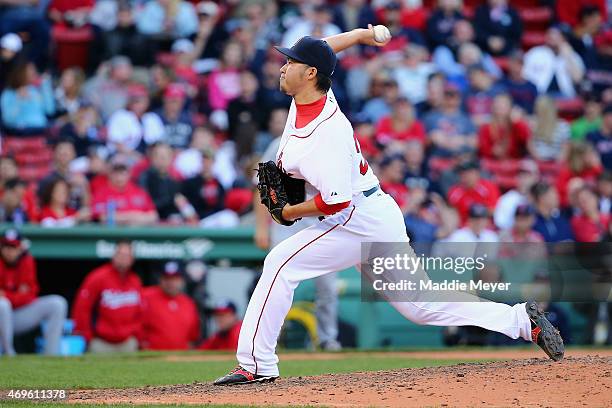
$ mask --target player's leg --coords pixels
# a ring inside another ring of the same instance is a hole
[[[0,351],[7,355],[14,355],[15,353],[13,342],[13,329],[12,316],[13,310],[10,301],[4,297],[0,297]]]
[[[338,304],[338,297],[336,284],[337,282],[337,273],[330,273],[315,278],[316,295],[315,298],[315,312],[317,320],[317,329],[319,342],[323,349],[333,351],[342,349],[338,340],[338,318],[337,314]]]
[[[237,354],[240,365],[250,373],[273,377],[278,376],[277,358],[275,350],[281,327],[292,302],[294,290],[301,281],[344,269],[358,262],[360,254],[360,244],[346,227],[346,222],[351,222],[352,208],[349,208],[292,236],[272,249],[264,261],[263,272],[251,298],[242,325]]]
[[[15,310],[13,314],[13,321],[15,333],[23,333],[33,329],[38,326],[44,321],[46,321],[46,329],[44,333],[45,345],[44,354],[55,354],[59,353],[59,343],[61,336],[68,309],[66,300],[62,297],[57,295],[48,295],[40,297],[28,304]]]

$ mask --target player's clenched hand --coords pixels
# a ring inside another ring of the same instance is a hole
[[[391,39],[391,35],[388,29],[384,25],[380,25],[372,26],[372,24],[368,24],[368,28],[364,30],[360,43],[366,45],[382,47],[389,43]]]

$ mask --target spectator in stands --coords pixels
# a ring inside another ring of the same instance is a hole
[[[572,179],[576,178],[580,178],[584,184],[594,188],[596,183],[597,178],[603,171],[600,158],[592,146],[584,143],[573,143],[569,145],[569,149],[567,162],[562,164],[557,179],[556,184],[557,190],[559,194],[561,206],[566,207],[569,203],[569,185]]]
[[[177,83],[169,84],[164,93],[163,106],[158,113],[164,127],[163,137],[158,139],[168,144],[174,148],[181,149],[188,147],[193,129],[192,119],[189,113],[184,110],[187,95],[184,85]]]
[[[532,114],[535,101],[538,95],[537,87],[531,82],[522,77],[524,53],[520,50],[514,50],[508,57],[508,73],[500,79],[499,83],[512,97],[514,104],[528,114]]]
[[[409,44],[414,44],[422,46],[426,45],[425,40],[420,31],[408,26],[404,25],[402,19],[402,4],[397,1],[393,0],[386,3],[382,11],[381,16],[382,23],[388,28],[392,36],[391,40],[385,45],[384,50],[387,51],[396,51],[400,50]]]
[[[596,190],[599,197],[599,209],[601,213],[606,215],[610,215],[612,208],[612,174],[608,171],[603,171],[599,176],[597,182],[597,186]]]
[[[478,43],[480,47],[488,53],[495,56],[505,56],[515,49],[520,47],[520,43],[522,34],[522,22],[518,13],[513,7],[509,6],[507,0],[489,0],[484,4],[477,8],[474,18],[474,24],[476,28]]]
[[[175,82],[176,78],[174,70],[170,67],[163,65],[157,64],[150,67],[151,86],[152,90],[150,94],[151,98],[150,106],[152,111],[157,111],[162,110],[164,94],[168,86]]]
[[[235,303],[226,300],[218,303],[213,310],[213,315],[217,330],[215,334],[203,341],[198,348],[204,350],[216,350],[235,351],[237,348],[240,329],[242,322],[237,316]]]
[[[457,229],[459,219],[455,210],[447,205],[443,198],[436,193],[431,193],[427,195],[423,186],[411,186],[408,196],[407,205],[407,213],[405,217],[406,230],[411,242],[432,244],[431,243],[445,238]]]
[[[198,26],[197,14],[193,5],[187,1],[181,0],[152,0],[144,4],[143,8],[136,17],[136,24],[139,31],[143,34],[153,36],[167,36],[171,38],[175,38],[188,37],[196,33]]]
[[[0,195],[4,188],[4,186],[7,181],[18,177],[18,168],[17,163],[13,157],[8,155],[6,156],[0,156]]]
[[[563,36],[562,32],[557,27],[552,27],[547,30],[546,37],[546,44],[531,48],[524,56],[523,77],[534,83],[541,94],[545,93],[558,98],[573,98],[576,94],[575,85],[579,84],[583,79],[585,71],[583,61]]]
[[[543,161],[554,161],[563,162],[567,157],[567,149],[570,132],[570,128],[568,124],[558,116],[557,108],[553,99],[547,96],[541,96],[536,100],[535,109],[535,120],[532,135],[529,140],[527,146],[528,151],[532,158]]]
[[[360,114],[362,114],[374,123],[378,123],[383,117],[391,113],[393,104],[399,97],[399,87],[397,81],[383,76],[375,76],[370,83],[370,94]],[[379,85],[383,85],[380,94],[378,94],[378,89]]]
[[[453,83],[446,83],[444,90],[444,97],[441,108],[432,111],[424,117],[424,122],[432,148],[431,154],[435,156],[450,157],[462,150],[468,149],[474,151],[476,147],[476,130],[470,118],[461,111],[461,99],[459,90]]]
[[[451,38],[454,26],[458,21],[464,19],[461,9],[461,2],[457,0],[438,0],[438,6],[429,17],[427,22],[426,33],[430,48],[431,49],[441,45],[449,45],[449,39]]]
[[[536,222],[534,226],[534,230],[540,233],[546,242],[552,242],[573,241],[574,237],[569,221],[562,213],[559,208],[559,199],[558,194],[555,188],[546,182],[539,182],[531,187],[531,193],[536,210]]]
[[[600,156],[604,167],[608,170],[612,170],[612,104],[608,104],[604,109],[603,113],[602,122],[600,129],[592,132],[588,133],[586,137],[587,141],[593,145]]]
[[[514,212],[513,217],[512,227],[504,230],[500,232],[499,237],[501,242],[510,243],[540,243],[544,242],[542,235],[533,229],[535,222],[535,216],[536,212],[534,207],[526,203],[524,203],[517,206]]]
[[[48,56],[48,49],[50,41],[49,32],[50,28],[43,14],[39,9],[37,2],[18,0],[0,0],[0,36],[9,33],[27,33],[29,46],[27,48],[28,59],[34,62],[39,70],[43,71],[46,67]]]
[[[378,122],[376,132],[376,140],[380,145],[385,146],[394,141],[400,141],[404,142],[412,140],[417,140],[424,144],[426,140],[426,135],[424,126],[416,117],[413,105],[404,97],[400,97],[392,104],[392,111],[389,116],[385,116]]]
[[[539,170],[537,164],[530,159],[526,159],[521,162],[518,172],[516,188],[508,191],[501,196],[496,205],[494,213],[494,222],[497,228],[501,230],[509,230],[513,225],[516,208],[521,205],[528,204],[530,200],[529,196],[531,187],[539,180]]]
[[[416,44],[408,44],[404,50],[405,57],[400,65],[394,68],[391,75],[398,82],[400,89],[400,94],[408,99],[411,103],[415,104],[423,102],[427,99],[427,87],[428,79],[435,70],[434,65],[427,61],[428,56],[426,48]]]
[[[95,269],[89,273],[79,288],[73,307],[72,315],[75,322],[75,333],[84,337],[88,344],[88,351],[94,353],[117,352],[134,352],[138,350],[138,336],[141,332],[142,318],[141,282],[139,277],[132,269],[134,261],[134,255],[131,241],[118,241],[111,261]]]
[[[77,210],[83,206],[88,206],[90,202],[90,194],[88,181],[84,175],[71,170],[71,164],[76,156],[74,145],[68,140],[60,140],[55,144],[53,155],[53,166],[52,171],[39,182],[37,193],[40,199],[41,193],[45,190],[46,185],[57,178],[62,178],[69,182],[70,186],[70,201],[69,206]]]
[[[302,17],[297,20],[283,35],[282,42],[282,47],[291,47],[300,39],[305,36],[312,36],[318,30],[318,38],[323,38],[338,34],[342,31],[332,23],[332,17],[331,8],[324,4],[315,5],[305,4],[301,7]]]
[[[448,192],[448,201],[450,205],[457,209],[463,223],[467,220],[470,209],[474,204],[479,204],[485,207],[489,211],[493,212],[500,195],[498,187],[490,181],[481,178],[480,168],[478,163],[474,161],[468,161],[458,165],[456,171],[459,175],[459,183],[450,188]]]
[[[99,117],[96,111],[90,103],[86,102],[80,102],[76,111],[70,117],[70,121],[61,127],[59,131],[59,135],[60,139],[69,141],[73,144],[76,153],[76,157],[83,157],[88,155],[90,148],[102,145],[99,129]]]
[[[116,111],[124,108],[127,106],[129,95],[128,96],[129,85],[133,72],[131,63],[129,58],[121,55],[116,55],[110,59],[107,63],[102,64],[98,70],[96,76],[87,81],[84,88],[84,97],[94,105],[105,121]]]
[[[196,9],[198,16],[198,29],[196,37],[194,41],[195,45],[195,49],[199,51],[198,58],[204,60],[213,60],[218,59],[222,52],[223,43],[227,40],[228,35],[225,24],[220,23],[222,15],[220,8],[217,4],[211,1],[201,1],[196,5]]]
[[[148,112],[149,106],[149,98],[147,90],[143,85],[137,84],[133,84],[128,87],[128,102],[126,108],[115,111],[110,117],[107,125],[108,129],[107,146],[110,151],[129,156],[134,162],[140,157],[139,153],[144,153],[146,146],[162,139],[165,135],[164,125],[159,115],[153,112]]]
[[[580,8],[579,15],[579,22],[568,35],[568,40],[574,51],[578,53],[582,59],[587,70],[599,68],[599,60],[595,42],[595,37],[602,27],[604,21],[600,9],[594,5],[585,5]]]
[[[268,120],[266,131],[260,132],[257,134],[253,148],[253,153],[258,154],[262,154],[270,143],[276,138],[282,135],[287,120],[288,112],[287,108],[275,108],[270,113]]]
[[[179,211],[175,204],[175,196],[180,192],[180,183],[170,174],[173,156],[172,148],[168,145],[160,142],[152,145],[149,149],[150,167],[140,175],[139,185],[151,196],[161,220],[179,217]]]
[[[214,149],[215,143],[215,134],[214,129],[210,126],[199,126],[194,129],[189,148],[181,151],[175,156],[173,166],[182,180],[198,175],[201,171],[202,165],[202,152],[206,150],[210,150]]]
[[[82,69],[78,67],[72,67],[64,70],[61,75],[58,86],[56,88],[54,93],[56,104],[56,109],[58,114],[63,114],[74,115],[83,101],[81,97],[81,92],[82,86],[85,80],[85,75]]]
[[[349,31],[353,29],[367,27],[367,24],[374,24],[377,20],[374,10],[366,0],[348,0],[337,4],[334,8],[334,16],[333,23],[343,32]]]
[[[23,204],[24,197],[26,190],[25,183],[17,178],[12,178],[4,182],[2,196],[0,200],[0,222],[11,223],[17,226],[21,226],[28,221],[28,218],[26,210]]]
[[[64,28],[68,27],[73,28],[79,28],[85,26],[89,21],[89,16],[94,4],[94,0],[51,0],[51,1],[48,7],[48,16],[55,26],[54,28],[60,27]]]
[[[9,134],[28,135],[44,133],[49,124],[48,116],[52,115],[55,111],[51,81],[50,77],[46,75],[39,78],[35,66],[31,63],[24,64],[15,66],[7,79],[6,87],[0,95],[0,108],[2,123]]]
[[[230,100],[234,99],[240,95],[240,75],[239,70],[243,64],[243,50],[239,43],[234,41],[230,41],[225,44],[220,61],[219,66],[212,71],[208,79],[208,104],[212,110],[226,110]]]
[[[278,73],[284,62],[281,62],[280,57],[273,54],[265,60],[259,76],[260,84],[259,92],[262,98],[262,102],[267,109],[283,107],[286,108],[291,103],[291,98],[280,91],[278,83]]]
[[[425,159],[425,148],[424,144],[417,140],[413,140],[405,143],[403,147],[403,156],[405,164],[405,174],[404,178],[407,182],[410,180],[418,180],[426,183],[425,189],[429,189],[431,187],[428,179],[427,166]]]
[[[242,157],[248,156],[252,153],[258,131],[263,128],[267,116],[265,111],[262,107],[262,102],[258,96],[257,92],[258,88],[258,81],[254,74],[248,71],[243,71],[240,75],[240,81],[241,95],[230,102],[227,109],[229,128],[228,128],[230,139],[234,140],[239,160]]]
[[[194,68],[194,63],[197,57],[193,42],[191,40],[184,38],[173,41],[171,48],[173,61],[171,66],[177,78],[185,87],[188,94],[195,94],[195,89],[198,85],[198,79],[196,70]],[[192,92],[189,91],[193,88]]]
[[[180,265],[175,261],[165,263],[158,285],[144,288],[142,297],[143,317],[140,348],[148,350],[186,350],[191,348],[200,336],[200,320],[196,304],[191,298],[183,293],[185,283]]]
[[[152,46],[145,36],[138,32],[136,25],[134,13],[129,1],[125,0],[117,2],[117,13],[116,11],[117,25],[108,31],[103,31],[100,38],[101,44],[94,54],[94,52],[90,53],[90,60],[93,56],[96,67],[100,62],[99,58],[109,59],[116,55],[127,55],[136,66],[149,65],[153,62],[153,57],[154,51]],[[102,52],[98,51],[102,48]]]
[[[502,76],[502,72],[489,54],[484,54],[475,47],[475,36],[472,24],[466,20],[458,20],[453,27],[453,32],[446,45],[440,45],[434,49],[432,60],[438,70],[442,72],[448,77],[456,81],[461,80],[466,74],[466,67],[475,63],[483,65],[487,72],[496,78]],[[470,44],[465,47],[461,47],[465,44]]]
[[[16,354],[13,345],[13,334],[21,334],[29,331],[44,323],[46,327],[43,331],[44,339],[44,353],[49,355],[60,354],[60,341],[68,308],[66,300],[58,295],[38,296],[39,290],[35,260],[23,244],[21,234],[16,229],[7,229],[0,239],[0,351],[9,356]]]
[[[408,189],[404,182],[405,164],[401,155],[393,155],[383,158],[379,166],[379,170],[380,184],[383,191],[391,196],[397,203],[400,208],[404,211],[406,210],[405,206],[406,206],[408,193]]]
[[[8,75],[13,71],[15,65],[19,64],[22,56],[20,52],[23,48],[23,44],[20,36],[14,33],[8,33],[0,37],[0,90],[4,89]]]
[[[571,225],[574,236],[578,242],[600,242],[607,235],[609,220],[609,215],[600,212],[598,202],[598,198],[595,192],[588,187],[583,187],[576,193],[576,197],[578,213],[573,216],[571,220]]]
[[[499,159],[518,159],[524,157],[526,153],[527,142],[529,138],[530,132],[528,124],[520,119],[516,120],[512,114],[512,100],[509,94],[503,93],[495,96],[493,100],[491,109],[492,113],[491,120],[480,127],[479,132],[479,147],[480,157],[484,158]]]
[[[70,186],[66,180],[62,178],[58,178],[46,184],[44,189],[41,193],[41,211],[39,217],[40,224],[44,227],[71,227],[81,222],[86,222],[90,220],[91,213],[88,207],[81,207],[78,211],[70,206]]]
[[[491,242],[498,242],[498,236],[496,232],[488,228],[490,213],[488,208],[484,205],[476,203],[472,203],[469,207],[467,215],[467,221],[465,226],[453,232],[444,240],[445,242],[466,243]]]
[[[92,207],[93,217],[103,223],[111,225],[148,225],[156,223],[158,218],[154,203],[148,193],[130,181],[130,176],[126,160],[119,156],[115,156],[112,161],[111,166],[111,170],[108,179],[108,183],[102,188],[93,192]]]
[[[493,77],[488,74],[482,65],[478,64],[471,66],[468,70],[468,77],[469,83],[465,98],[466,109],[468,114],[477,126],[481,125],[490,119],[494,97],[505,91],[500,85],[495,83]]]
[[[200,219],[204,218],[217,212],[222,210],[225,196],[225,190],[217,178],[213,174],[213,162],[215,154],[212,150],[207,149],[202,152],[202,166],[200,174],[182,182],[181,193],[196,210]]]
[[[585,140],[586,136],[589,132],[597,131],[602,126],[602,106],[597,96],[591,93],[587,93],[583,95],[584,105],[584,115],[575,120],[571,124],[571,140],[574,142],[581,142]]]
[[[426,100],[417,104],[416,105],[417,117],[421,119],[430,112],[441,108],[444,98],[445,79],[443,74],[437,72],[430,75],[427,81]]]

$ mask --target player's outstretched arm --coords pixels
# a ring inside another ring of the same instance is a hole
[[[373,26],[369,24],[367,29],[359,28],[353,30],[328,37],[323,39],[329,44],[333,51],[337,53],[358,44],[376,46],[382,47],[390,41],[391,37],[388,29],[382,25]]]

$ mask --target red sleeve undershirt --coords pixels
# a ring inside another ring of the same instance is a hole
[[[343,209],[348,207],[350,203],[350,200],[345,202],[330,205],[325,203],[322,198],[320,193],[314,197],[315,204],[318,209],[322,212],[327,215],[331,215],[342,210]]]

